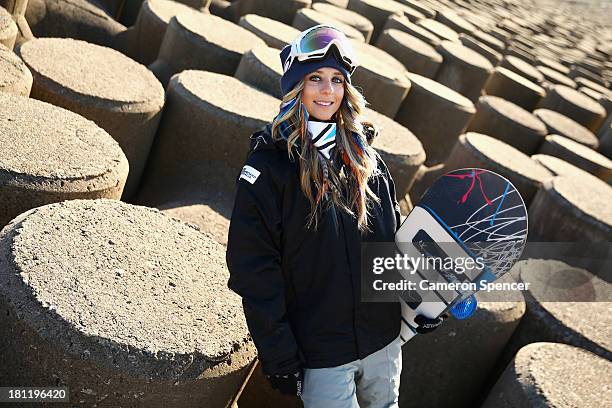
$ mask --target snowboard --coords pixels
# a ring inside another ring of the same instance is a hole
[[[451,171],[438,178],[427,190],[396,232],[395,241],[397,249],[402,256],[407,255],[412,261],[410,270],[400,270],[402,277],[413,284],[412,288],[403,292],[400,296],[402,318],[400,335],[404,343],[417,335],[414,319],[419,313],[433,319],[451,310],[457,318],[468,309],[475,307],[474,293],[507,273],[520,257],[526,243],[528,226],[527,210],[521,195],[510,181],[494,172],[479,167]]]

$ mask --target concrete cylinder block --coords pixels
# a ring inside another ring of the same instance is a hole
[[[425,42],[417,38],[399,30],[394,29],[384,30],[379,37],[376,46],[394,57],[404,65],[408,71],[420,75],[430,78],[434,78],[442,62],[442,57],[435,49]]]
[[[596,91],[591,88],[585,87],[578,87],[577,90],[581,93],[589,97],[594,100],[598,101],[603,95],[600,93]]]
[[[427,18],[434,18],[436,14],[436,10],[428,3],[418,0],[396,0],[401,4],[408,6],[418,11],[423,14]]]
[[[595,135],[588,129],[564,115],[555,111],[547,109],[536,109],[532,113],[541,120],[545,124],[549,134],[556,134],[570,139],[593,149],[597,149],[599,145],[599,141]]]
[[[612,284],[601,277],[592,273],[586,269],[570,265],[563,261],[552,259],[527,259],[518,263],[515,267],[522,282],[529,283],[529,290],[525,292],[527,302],[527,311],[514,337],[508,346],[507,355],[511,355],[527,344],[544,341],[563,343],[582,348],[610,360],[612,359],[612,342],[609,335],[610,325],[612,319],[609,312],[611,307],[610,296]]]
[[[435,48],[443,56],[443,62],[438,71],[435,77],[436,81],[456,91],[465,96],[473,102],[476,102],[481,94],[481,92],[493,70],[493,67],[487,59],[478,53],[460,44],[447,41],[443,41]]]
[[[586,87],[591,89],[601,94],[605,95],[612,96],[612,91],[606,87],[590,79],[582,77],[576,77],[574,80],[577,86]]]
[[[525,302],[480,302],[477,309],[470,319],[460,321],[452,318],[447,319],[435,334],[417,336],[402,348],[403,368],[401,378],[399,404],[403,407],[429,407],[433,408],[460,407],[474,407],[480,396],[481,389],[488,378],[504,348],[518,325],[525,311]]]
[[[283,74],[283,70],[280,62],[278,50],[262,45],[254,48],[248,52],[243,56],[234,77],[262,91],[279,99],[283,97],[280,85],[280,80]]]
[[[476,105],[476,113],[468,126],[467,130],[473,132],[485,134],[491,136],[508,144],[529,155],[535,153],[543,141],[547,133],[547,129],[544,123],[535,116],[517,105],[496,96],[481,96]]]
[[[563,85],[567,86],[571,88],[576,88],[577,84],[570,78],[549,67],[537,65],[536,68],[543,76],[545,81],[551,84],[556,85]]]
[[[534,198],[529,212],[530,220],[534,220],[530,225],[530,238],[535,241],[588,242],[597,242],[608,241],[612,233],[612,212],[609,205],[612,195],[612,189],[604,183],[583,183],[574,177],[563,177],[556,177],[542,188]]]
[[[234,74],[243,55],[256,46],[265,44],[263,40],[247,30],[222,18],[193,11],[182,13],[172,18],[166,32],[156,61],[152,63],[149,67],[162,84],[166,85],[172,75],[185,70],[194,69],[202,70],[230,75]]]
[[[292,25],[299,31],[302,31],[314,26],[322,24],[329,24],[333,25],[342,31],[347,37],[347,38],[362,42],[366,42],[362,33],[358,30],[350,25],[346,24],[330,15],[319,12],[313,9],[304,8],[297,11]]]
[[[291,25],[295,17],[297,11],[304,8],[310,8],[312,4],[312,0],[284,0],[279,2],[278,0],[236,0],[237,4],[236,13],[236,17],[239,18],[244,15],[251,14],[256,14],[276,20],[288,25]]]
[[[212,1],[210,0],[178,0],[179,2],[188,6],[194,9],[208,13]]]
[[[417,21],[417,25],[429,31],[438,37],[442,40],[459,43],[459,34],[453,30],[449,27],[443,24],[438,21],[431,19],[425,19],[418,22]]]
[[[356,29],[362,34],[366,43],[370,42],[375,27],[369,19],[354,11],[343,8],[336,7],[332,5],[321,2],[313,4],[312,9],[318,12],[332,17],[339,21]]]
[[[408,193],[413,184],[420,166],[424,163],[426,155],[421,143],[410,130],[385,116],[370,109],[367,109],[365,114],[366,120],[375,124],[378,128],[380,133],[374,140],[373,146],[380,154],[389,169],[395,183],[397,197],[398,201]]]
[[[191,12],[193,9],[181,3],[170,0],[145,0],[141,7],[133,29],[133,40],[134,44],[133,55],[134,59],[143,64],[148,65],[155,61],[158,55],[166,30],[171,19],[177,15],[184,12]]]
[[[411,202],[418,203],[426,190],[433,184],[436,179],[445,173],[445,165],[442,163],[429,167],[422,165],[419,169],[416,175],[415,180],[409,192],[409,197]]]
[[[242,27],[253,33],[263,40],[269,47],[281,49],[292,42],[300,33],[300,31],[290,26],[275,20],[257,15],[253,14],[249,14],[241,17],[238,24]]]
[[[3,379],[14,385],[49,384],[69,387],[71,401],[85,405],[166,407],[171,406],[198,407],[205,406],[226,407],[238,390],[257,351],[250,340],[239,297],[228,289],[224,247],[195,228],[152,209],[112,200],[71,200],[34,209],[20,216],[2,230],[0,237],[0,308],[3,318],[2,350],[7,354],[1,369]]]
[[[388,19],[383,29],[383,32],[390,29],[396,29],[417,38],[435,48],[440,43],[441,39],[437,36],[424,28],[417,25],[411,22],[404,16],[392,15]]]
[[[331,5],[335,7],[346,9],[348,6],[349,0],[313,0],[312,8],[315,8],[315,6],[320,5]]]
[[[466,47],[478,53],[484,57],[490,62],[493,67],[497,66],[500,62],[502,58],[502,55],[496,51],[485,44],[468,35],[462,33],[460,36],[460,42]]]
[[[227,238],[228,234],[234,195],[229,193],[229,191],[201,191],[191,196],[179,201],[167,203],[157,206],[163,213],[169,216],[183,221],[196,227],[202,232],[210,235],[217,242],[227,247]]]
[[[501,376],[483,404],[481,408],[533,408],[545,406],[594,408],[612,404],[612,393],[603,374],[612,371],[612,363],[589,352],[578,348],[562,344],[550,343],[534,343],[520,350]]]
[[[477,30],[469,34],[474,38],[479,41],[483,43],[497,52],[503,54],[505,47],[505,43],[493,36],[481,30]]]
[[[415,9],[405,5],[403,5],[403,15],[407,18],[412,22],[415,23],[418,21],[426,18],[426,16]]]
[[[556,85],[551,87],[545,98],[540,101],[538,107],[553,110],[561,113],[565,115],[584,126],[593,132],[596,132],[603,122],[606,115],[605,109],[596,101],[574,89],[561,85]]]
[[[412,87],[394,120],[413,131],[423,144],[427,155],[426,162],[428,166],[444,162],[460,134],[464,131],[475,112],[475,107],[470,100],[449,88],[428,78],[415,74],[408,74]],[[439,120],[442,116],[445,120]]]
[[[215,15],[231,22],[237,21],[238,19],[235,15],[238,3],[237,1],[231,2],[224,0],[212,0],[212,1],[209,7],[209,10],[211,14]]]
[[[610,122],[601,130],[600,137],[600,141],[599,152],[606,156],[608,159],[612,159],[612,122]]]
[[[458,33],[470,34],[477,30],[475,26],[463,18],[455,12],[449,9],[445,9],[438,12],[435,17],[435,20],[449,27]]]
[[[492,95],[500,97],[514,103],[526,110],[532,111],[546,94],[544,88],[512,71],[498,66],[494,70],[485,86],[484,91],[487,95]]]
[[[503,58],[499,66],[506,68],[531,81],[536,83],[540,83],[544,80],[544,76],[532,65],[524,60],[512,55],[508,55]]]
[[[30,95],[33,79],[29,70],[20,58],[2,44],[0,44],[0,92],[10,93],[15,95],[19,95],[28,97]]]
[[[18,29],[10,13],[7,12],[7,10],[0,6],[0,45],[4,45],[6,47],[10,50],[12,50],[15,44],[16,38],[18,34]]]
[[[361,88],[362,92],[372,109],[391,118],[396,115],[411,86],[406,69],[402,64],[390,55],[382,50],[369,44],[353,41],[356,57],[360,64],[352,75],[352,83]]]
[[[542,154],[531,155],[531,158],[549,170],[553,175],[558,176],[573,177],[580,180],[584,183],[591,183],[606,184],[601,179],[566,161],[554,156]]]
[[[26,18],[34,37],[54,37],[79,39],[91,43],[118,49],[123,49],[124,45],[116,43],[121,41],[120,36],[126,31],[126,27],[115,20],[99,7],[86,0],[29,0],[26,12]]]
[[[189,70],[173,76],[167,90],[168,105],[165,111],[149,161],[147,172],[137,202],[150,205],[175,201],[186,192],[202,190],[211,191],[215,188],[232,186],[246,158],[250,143],[249,136],[270,122],[278,112],[280,101],[234,78],[210,72]]]
[[[607,86],[605,80],[600,76],[588,70],[576,65],[571,64],[569,70],[568,76],[573,79],[579,77],[583,77],[588,79],[603,86]]]
[[[570,69],[565,66],[554,59],[548,57],[542,56],[536,56],[536,62],[538,65],[545,66],[558,72],[566,76],[570,73]]]
[[[350,0],[348,7],[348,9],[353,11],[365,17],[371,21],[374,27],[370,42],[374,43],[382,31],[385,24],[389,16],[394,15],[403,15],[403,10],[402,5],[394,1],[376,0]]]
[[[556,135],[548,135],[538,151],[542,154],[548,154],[563,159],[592,174],[606,181],[612,179],[612,161],[596,151],[584,145],[562,136]]]
[[[469,167],[480,167],[494,171],[510,180],[520,193],[526,205],[529,205],[536,193],[543,183],[552,178],[552,174],[542,166],[534,162],[531,158],[515,148],[503,142],[486,135],[470,132],[460,136],[458,141],[446,162],[446,171]]]
[[[123,199],[128,199],[133,196],[139,184],[152,142],[156,132],[164,103],[164,91],[161,85],[145,67],[114,50],[77,40],[52,38],[43,38],[27,42],[20,47],[20,55],[32,73],[34,79],[31,96],[75,112],[93,121],[105,130],[119,143],[130,164],[130,172],[124,191]]]
[[[92,122],[70,111],[36,100],[0,92],[0,177],[0,228],[20,214],[32,208],[69,199],[84,198],[99,198],[120,199],[128,174],[129,165],[122,150],[109,134]]]

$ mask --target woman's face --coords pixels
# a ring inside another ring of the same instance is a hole
[[[339,108],[344,95],[344,83],[345,79],[342,73],[334,68],[324,67],[308,74],[304,78],[304,88],[302,94],[302,100],[310,116],[319,120],[330,120]]]

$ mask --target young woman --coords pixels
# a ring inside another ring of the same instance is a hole
[[[350,44],[342,32],[330,26],[317,26],[302,32],[295,41],[280,52],[284,71],[280,84],[284,95],[278,116],[264,129],[251,135],[251,150],[240,176],[228,237],[227,262],[230,272],[229,287],[243,298],[244,313],[264,372],[274,388],[282,392],[301,396],[305,407],[397,407],[401,367],[400,303],[361,303],[360,246],[361,242],[392,242],[401,220],[393,180],[380,155],[370,146],[377,133],[373,125],[364,121],[365,99],[350,82],[356,63]],[[425,319],[420,332],[432,331],[442,321]]]

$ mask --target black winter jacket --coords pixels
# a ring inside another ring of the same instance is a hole
[[[338,209],[339,236],[337,235],[331,213],[324,213],[315,232],[305,227],[311,204],[300,189],[298,162],[288,159],[286,140],[274,141],[266,129],[251,135],[251,151],[238,181],[237,192],[230,225],[226,258],[230,274],[228,287],[241,296],[247,323],[265,374],[283,374],[293,372],[300,366],[311,368],[333,367],[363,358],[387,345],[399,335],[401,317],[399,303],[366,303],[360,301],[360,241],[393,242],[400,219],[394,184],[385,164],[377,153],[379,174],[370,179],[369,186],[380,199],[380,204],[373,203],[370,220],[370,233],[360,234],[354,217]]]

